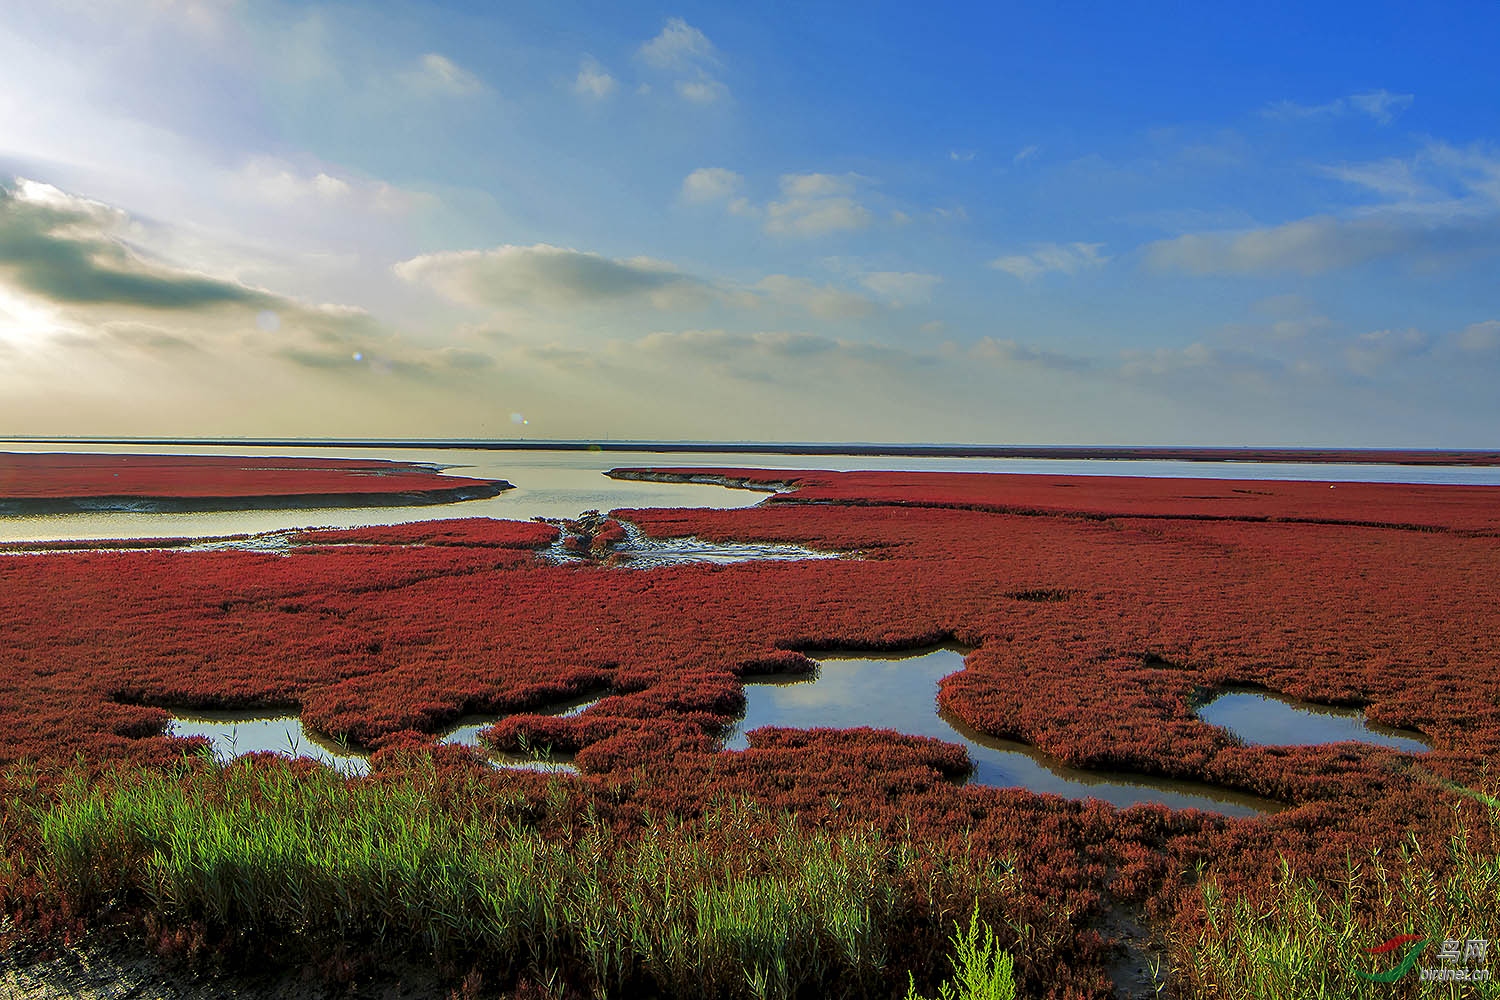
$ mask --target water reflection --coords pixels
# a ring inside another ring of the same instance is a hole
[[[727,749],[742,750],[749,746],[745,734],[760,726],[853,728],[863,726],[888,729],[963,744],[976,768],[968,781],[996,787],[1016,786],[1075,799],[1097,798],[1119,807],[1145,802],[1159,803],[1172,808],[1195,808],[1230,816],[1252,816],[1284,808],[1279,803],[1198,783],[1072,769],[1031,747],[980,734],[947,713],[939,713],[936,702],[939,680],[963,668],[963,650],[944,647],[927,651],[890,654],[821,654],[816,679],[746,678],[746,715],[726,741]]]
[[[552,773],[579,773],[570,755],[540,751],[535,754],[523,754],[498,750],[482,742],[478,734],[506,716],[497,714],[473,714],[462,718],[438,738],[440,744],[471,746],[483,752],[492,766],[502,768],[534,770]],[[526,712],[532,714],[566,717],[577,716],[599,701],[602,694],[555,704]]]
[[[308,757],[351,776],[369,774],[368,755],[337,741],[330,740],[304,726],[299,715],[266,709],[244,710],[192,710],[171,716],[167,733],[180,737],[202,736],[209,739],[217,756],[232,757],[258,752],[272,752],[292,757]],[[496,714],[466,716],[437,739],[442,744],[471,746],[484,751],[493,767],[503,768],[576,773],[578,769],[563,755],[506,753],[481,744],[478,733],[505,716]],[[551,704],[527,713],[570,717],[579,714],[600,700],[598,695]]]
[[[292,757],[309,757],[346,774],[368,774],[369,766],[367,756],[313,732],[305,726],[297,714],[274,714],[265,708],[244,711],[196,710],[189,714],[173,715],[167,733],[181,737],[201,736],[210,740],[216,754],[226,758],[257,752],[273,752]]]
[[[1206,723],[1226,729],[1248,744],[1285,746],[1318,745],[1354,741],[1382,746],[1413,753],[1425,753],[1431,746],[1419,733],[1383,726],[1367,721],[1360,710],[1319,705],[1260,690],[1235,690],[1220,695],[1197,710],[1198,717]]]

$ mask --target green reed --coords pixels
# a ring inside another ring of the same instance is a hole
[[[893,927],[938,912],[928,887],[917,883],[918,849],[865,828],[832,834],[739,802],[726,802],[692,823],[661,817],[623,837],[589,814],[560,837],[499,811],[458,815],[437,799],[430,781],[413,776],[380,782],[349,782],[332,773],[232,762],[187,769],[178,775],[137,771],[120,780],[66,782],[38,819],[39,871],[76,912],[119,903],[147,908],[171,925],[193,922],[241,941],[298,941],[310,954],[337,945],[421,954],[450,962],[483,961],[504,979],[562,977],[593,996],[651,993],[680,996],[864,996],[897,979],[886,944]],[[1007,874],[981,865],[963,873],[970,885]],[[925,870],[963,868],[962,860],[945,859]],[[566,794],[552,790],[555,807]]]
[[[1298,874],[1286,860],[1268,894],[1226,898],[1215,879],[1205,875],[1198,885],[1206,919],[1201,935],[1174,943],[1174,963],[1186,995],[1230,1000],[1291,997],[1322,998],[1500,997],[1500,940],[1492,940],[1485,962],[1458,963],[1489,968],[1494,978],[1486,982],[1450,983],[1423,982],[1421,968],[1440,968],[1440,941],[1500,938],[1500,810],[1493,795],[1468,796],[1486,804],[1486,822],[1476,831],[1465,824],[1458,808],[1444,857],[1432,858],[1413,835],[1394,852],[1373,849],[1367,856],[1349,858],[1342,878],[1328,885]],[[1421,948],[1416,966],[1393,982],[1373,982],[1361,975],[1396,970],[1410,945],[1376,956],[1368,950],[1399,934],[1418,934],[1431,943]]]

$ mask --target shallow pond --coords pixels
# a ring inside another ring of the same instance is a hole
[[[1283,804],[1205,784],[1070,768],[1027,745],[982,735],[936,707],[940,679],[963,668],[963,650],[944,647],[930,650],[892,654],[819,654],[819,671],[813,679],[746,678],[746,715],[726,741],[728,750],[747,749],[746,733],[761,726],[854,728],[864,726],[889,729],[964,745],[975,766],[969,782],[998,787],[1020,787],[1075,799],[1097,798],[1119,807],[1148,802],[1179,809],[1195,808],[1230,816],[1252,816],[1283,809]]]
[[[210,740],[216,753],[225,758],[267,751],[294,757],[309,757],[347,774],[368,774],[369,766],[367,756],[307,729],[297,714],[273,714],[266,708],[239,711],[217,710],[199,710],[172,716],[167,733],[181,737],[201,736]]]
[[[1315,745],[1354,741],[1388,747],[1412,753],[1424,753],[1431,745],[1417,732],[1392,728],[1368,722],[1360,710],[1319,705],[1259,690],[1232,690],[1218,696],[1198,709],[1196,715],[1206,723],[1226,729],[1248,744],[1284,746]]]
[[[346,774],[368,774],[369,756],[308,730],[297,714],[271,714],[271,710],[257,709],[242,711],[194,711],[172,716],[167,732],[178,737],[202,736],[210,740],[216,753],[227,758],[266,750],[293,757],[309,757]],[[500,714],[466,716],[439,737],[438,743],[473,746],[485,752],[495,767],[553,772],[576,772],[576,768],[563,756],[537,756],[507,753],[482,745],[477,734],[505,716]],[[599,700],[600,695],[582,699],[575,699],[530,710],[526,714],[569,716],[580,714]]]
[[[494,766],[552,772],[578,772],[569,755],[551,754],[532,756],[501,751],[487,745],[480,740],[479,733],[506,716],[497,714],[477,714],[462,717],[457,724],[437,738],[440,744],[473,746],[487,755]],[[561,717],[572,717],[580,714],[600,700],[601,695],[559,703],[529,711],[525,714],[551,715]]]

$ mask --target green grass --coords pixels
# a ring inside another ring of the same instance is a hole
[[[1238,1000],[1296,997],[1326,1000],[1459,996],[1500,997],[1500,981],[1443,984],[1421,981],[1421,968],[1441,968],[1438,943],[1421,948],[1413,969],[1392,983],[1372,982],[1360,975],[1387,972],[1397,968],[1408,948],[1371,956],[1368,949],[1400,934],[1418,934],[1429,941],[1491,939],[1487,961],[1457,964],[1489,968],[1500,978],[1500,837],[1500,810],[1493,796],[1469,796],[1487,804],[1487,828],[1469,830],[1457,816],[1444,858],[1428,857],[1414,837],[1390,855],[1377,849],[1361,859],[1350,857],[1342,880],[1330,886],[1298,875],[1286,861],[1268,895],[1226,899],[1215,878],[1203,877],[1199,887],[1207,924],[1197,939],[1176,941],[1174,971],[1186,995]]]
[[[1000,948],[992,928],[979,920],[978,906],[972,911],[967,930],[955,922],[952,940],[953,952],[951,959],[954,977],[940,984],[936,1000],[1014,1000],[1016,993],[1011,956]],[[905,1000],[925,1000],[917,992],[913,977],[909,982]]]
[[[230,935],[242,947],[295,941],[310,955],[342,946],[489,965],[501,980],[561,978],[594,996],[861,996],[888,992],[913,958],[893,969],[886,934],[924,920],[937,930],[941,913],[918,873],[959,869],[969,885],[1002,885],[1012,868],[959,858],[922,859],[912,844],[887,840],[868,828],[839,833],[805,829],[791,815],[773,816],[741,803],[729,803],[690,823],[657,818],[625,838],[588,814],[563,836],[548,835],[499,809],[460,818],[436,798],[432,783],[410,776],[386,782],[346,782],[331,773],[233,762],[188,768],[176,775],[137,771],[115,780],[67,782],[38,817],[39,871],[76,913],[118,906],[151,913],[167,926],[199,925],[221,940]]]

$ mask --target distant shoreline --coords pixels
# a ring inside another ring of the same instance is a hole
[[[0,437],[0,449],[9,444],[77,446],[98,445],[275,448],[358,448],[446,450],[643,452],[673,454],[699,453],[960,458],[1006,458],[1066,460],[1292,463],[1500,467],[1500,451],[1457,449],[1260,448],[1149,446],[1071,446],[866,443],[677,442],[654,441],[395,439],[200,438],[196,439],[79,437]]]

